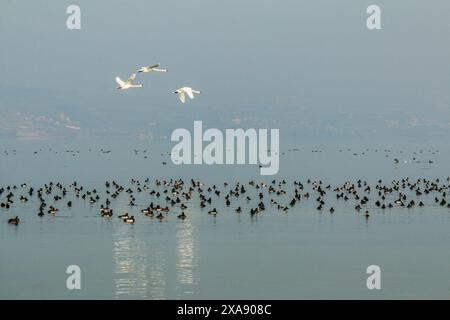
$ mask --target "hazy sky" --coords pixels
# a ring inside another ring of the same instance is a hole
[[[241,126],[260,126],[286,127],[306,133],[321,134],[327,130],[332,133],[358,134],[368,126],[373,130],[384,131],[379,125],[409,126],[421,132],[438,129],[445,133],[450,126],[450,4],[449,0],[367,1],[232,0],[156,1],[81,1],[43,1],[2,0],[0,12],[0,113],[21,110],[34,114],[57,114],[62,111],[85,126],[94,126],[98,123],[145,131],[148,125],[154,122],[170,131],[179,126],[192,127],[192,119],[203,120],[211,126],[228,126],[233,118],[243,119]],[[137,75],[145,88],[123,92],[116,90],[115,76],[126,78],[138,67],[159,62],[170,71],[166,74],[151,74]],[[371,4],[379,4],[382,10],[382,30],[369,31],[366,27],[366,7]],[[191,86],[202,91],[201,97],[182,106],[172,92],[180,86]],[[81,7],[82,30],[66,29],[66,7],[74,3]]]

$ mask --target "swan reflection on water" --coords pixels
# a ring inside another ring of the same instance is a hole
[[[197,293],[196,289],[199,281],[199,271],[198,240],[196,237],[197,230],[190,219],[186,219],[183,223],[178,226],[177,237],[177,261],[176,265],[177,269],[177,293],[180,298],[186,298],[187,295],[193,295]]]
[[[149,270],[148,261],[145,243],[132,233],[134,231],[123,227],[119,227],[115,234],[115,238],[113,250],[114,270],[115,298],[121,299],[132,298],[147,298],[147,290],[149,286],[149,280],[147,276],[147,270]]]
[[[121,225],[116,228],[113,250],[114,274],[114,298],[119,299],[158,299],[175,298],[167,296],[167,292],[175,292],[176,298],[184,298],[198,293],[197,287],[199,283],[199,266],[197,230],[192,222],[187,219],[176,227],[176,242],[175,251],[170,252],[169,248],[173,248],[162,241],[155,243],[132,228],[128,225]],[[171,270],[174,266],[175,279],[170,280]],[[175,290],[169,290],[168,287],[173,285]],[[172,257],[174,263],[169,263]]]

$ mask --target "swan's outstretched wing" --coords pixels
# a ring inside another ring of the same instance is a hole
[[[125,84],[124,80],[123,82],[119,77],[116,77],[115,80],[120,86],[124,86]]]
[[[157,67],[153,68],[153,71],[162,72],[167,72],[167,69],[157,68],[155,68]]]
[[[146,68],[152,69],[157,68],[161,65],[160,64],[156,64],[154,65],[149,66]]]
[[[136,75],[134,72],[127,80],[126,83],[132,84],[134,79],[135,79]]]
[[[185,88],[184,89],[184,90],[189,97],[191,99],[195,98],[194,97],[192,90],[192,88],[187,87]]]
[[[184,103],[185,103],[185,95],[183,91],[179,91],[178,94],[178,96],[181,102]]]

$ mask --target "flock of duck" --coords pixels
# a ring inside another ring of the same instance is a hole
[[[414,180],[407,178],[392,181],[385,183],[379,179],[374,186],[363,180],[349,181],[335,187],[318,180],[294,181],[290,183],[285,180],[273,180],[267,183],[254,181],[206,185],[200,181],[194,180],[172,179],[168,180],[132,179],[128,185],[123,185],[115,181],[106,181],[102,190],[90,189],[75,182],[68,185],[50,182],[36,189],[25,184],[19,186],[11,185],[0,188],[0,207],[7,213],[19,203],[26,203],[34,199],[37,204],[36,214],[40,217],[47,215],[57,216],[60,209],[71,209],[77,201],[88,202],[100,217],[109,219],[115,216],[114,202],[122,195],[127,195],[127,205],[130,209],[116,215],[125,223],[134,224],[137,219],[132,213],[139,209],[143,218],[167,219],[173,211],[178,219],[183,220],[188,218],[188,214],[203,213],[217,217],[221,212],[216,208],[222,208],[222,213],[233,211],[237,214],[248,214],[252,217],[273,210],[285,213],[296,207],[300,207],[304,203],[321,213],[335,214],[340,211],[344,212],[353,211],[357,214],[362,214],[367,220],[375,213],[389,210],[393,208],[411,209],[417,207],[435,206],[450,209],[450,204],[447,200],[447,194],[450,188],[450,176],[443,180],[421,178]],[[18,226],[23,217],[17,216],[8,220],[9,224]],[[339,207],[344,203],[343,208]]]
[[[395,152],[390,149],[371,149],[367,148],[362,150],[356,150],[349,148],[336,150],[340,153],[346,153],[355,157],[359,157],[367,155],[370,153],[380,153],[384,154],[385,158],[393,157],[393,162],[395,165],[411,163],[433,165],[435,162],[434,158],[430,159],[438,154],[440,150],[433,150],[429,149],[427,150],[421,149],[405,154],[405,152],[400,150]],[[57,154],[70,154],[74,157],[81,154],[81,150],[68,149],[66,150],[58,150],[50,147],[48,148],[40,148],[31,152],[37,155],[38,154],[48,153]],[[141,155],[145,159],[149,158],[150,154],[149,149],[137,149],[131,149],[135,156]],[[111,154],[112,150],[101,148],[96,150],[93,148],[88,148],[87,152],[97,152],[104,155]],[[17,151],[15,148],[11,150],[3,150],[0,155],[9,156],[17,156]],[[281,155],[284,156],[288,153],[295,152],[300,152],[299,148],[295,147],[293,148],[289,148],[285,151],[281,152]],[[170,156],[170,152],[165,152],[158,154],[162,157]],[[323,150],[312,149],[310,153],[323,153]],[[167,162],[163,160],[162,164],[167,164]],[[398,158],[404,158],[401,160]]]
[[[132,88],[143,88],[143,84],[135,84],[134,81],[136,77],[136,73],[133,73],[128,79],[124,81],[120,77],[116,77],[115,79],[118,85],[117,89],[124,90]],[[191,87],[185,87],[187,86],[176,89],[173,93],[178,95],[179,99],[184,104],[186,100],[186,94],[190,99],[194,99],[194,94],[200,94],[200,91],[192,89]],[[137,72],[139,73],[160,72],[167,72],[167,69],[159,68],[161,64],[157,64],[153,65],[141,67]]]

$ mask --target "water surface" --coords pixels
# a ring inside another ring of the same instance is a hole
[[[180,178],[201,180],[206,186],[214,184],[223,189],[223,181],[234,185],[238,180],[245,184],[251,180],[267,182],[286,180],[287,195],[277,197],[281,202],[288,203],[292,196],[294,179],[304,182],[306,191],[313,193],[306,179],[322,179],[324,183],[335,187],[347,181],[366,180],[373,186],[380,178],[387,183],[398,178],[440,178],[443,185],[449,173],[450,148],[438,144],[406,145],[319,143],[311,144],[291,143],[282,145],[279,174],[274,177],[261,177],[257,166],[174,166],[166,154],[172,145],[167,141],[138,141],[129,139],[117,141],[27,141],[5,140],[0,145],[0,187],[16,185],[16,202],[11,210],[0,209],[0,298],[127,299],[185,299],[284,298],[291,299],[328,298],[450,298],[450,284],[447,273],[450,268],[450,210],[433,203],[434,195],[424,196],[425,208],[398,208],[382,211],[369,202],[370,220],[354,212],[354,202],[337,203],[331,190],[325,207],[335,206],[336,213],[317,212],[314,196],[285,213],[270,205],[266,197],[266,212],[252,216],[248,212],[250,206],[243,197],[226,207],[222,196],[214,205],[220,213],[214,217],[199,207],[198,195],[188,203],[187,220],[176,219],[179,209],[172,212],[163,221],[143,216],[140,210],[151,202],[165,204],[163,197],[157,202],[145,192],[135,194],[137,207],[128,207],[128,194],[122,193],[111,205],[117,215],[109,219],[99,216],[99,205],[76,199],[70,191],[63,202],[73,199],[73,208],[57,203],[60,210],[56,215],[37,216],[38,201],[35,196],[26,203],[18,202],[18,196],[27,192],[22,183],[38,188],[51,181],[68,185],[75,181],[89,189],[96,188],[102,196],[105,190],[104,182],[113,180],[128,187],[132,178],[145,180]],[[382,290],[367,290],[366,285],[366,267],[372,264],[380,265],[382,272]],[[66,267],[73,264],[81,266],[82,290],[66,290]],[[125,224],[116,216],[126,211],[137,216],[135,225]],[[7,220],[17,215],[22,219],[19,226],[8,225]],[[238,215],[233,210],[240,205],[245,211]],[[256,192],[248,187],[250,197],[256,197]]]

